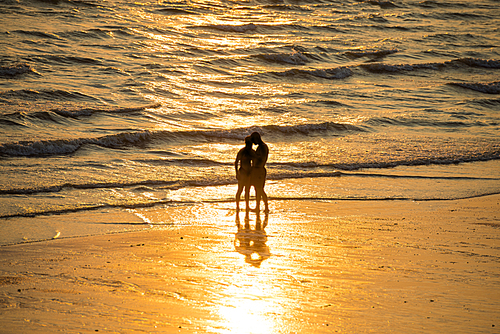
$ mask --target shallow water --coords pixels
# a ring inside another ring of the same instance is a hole
[[[147,227],[149,222],[134,214],[141,207],[183,205],[195,201],[231,201],[235,193],[234,159],[246,135],[259,130],[271,149],[268,165],[268,192],[273,198],[446,199],[485,195],[500,192],[499,157],[500,66],[499,9],[496,1],[216,1],[134,1],[9,1],[0,3],[0,217],[2,229],[0,244],[42,239],[61,231],[45,221],[61,221],[65,236],[125,230],[141,222]],[[91,224],[84,218],[98,213],[105,217]],[[26,234],[26,225],[34,232]]]

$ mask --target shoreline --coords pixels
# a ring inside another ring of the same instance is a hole
[[[174,219],[165,220],[160,217],[142,218],[142,213],[157,210],[165,210],[182,205],[219,205],[234,206],[234,195],[236,191],[236,183],[224,185],[184,187],[177,189],[142,188],[137,191],[133,188],[103,190],[101,195],[96,195],[100,190],[87,190],[92,193],[87,195],[67,189],[61,192],[26,196],[21,195],[3,196],[5,200],[1,208],[0,245],[21,243],[25,241],[50,240],[57,234],[59,238],[88,235],[94,235],[142,229],[147,229],[151,226],[177,224]],[[266,192],[272,202],[289,201],[299,202],[304,201],[327,200],[340,202],[352,200],[366,202],[385,200],[390,201],[415,200],[424,201],[472,198],[486,194],[498,193],[500,185],[497,172],[500,161],[447,166],[404,167],[385,170],[372,170],[371,174],[360,176],[322,177],[275,180],[269,180],[266,185]],[[113,197],[103,196],[111,192]],[[386,177],[379,177],[382,171]]]
[[[174,220],[157,222],[143,219],[142,212],[165,210],[175,210],[175,206],[223,205],[234,206],[234,199],[224,199],[220,200],[208,200],[193,202],[171,202],[167,205],[163,202],[157,205],[140,206],[134,209],[125,209],[120,206],[90,210],[65,212],[61,215],[57,213],[50,213],[33,216],[24,215],[6,218],[8,224],[3,225],[0,231],[5,236],[16,236],[0,241],[0,248],[8,246],[26,244],[71,238],[86,237],[104,235],[110,235],[118,233],[128,233],[165,227],[177,224]],[[500,195],[495,192],[490,194],[473,195],[461,198],[421,198],[417,199],[411,198],[349,198],[327,197],[282,197],[268,196],[270,202],[309,202],[324,201],[345,203],[354,202],[366,203],[375,202],[423,202],[448,202],[480,198]],[[39,229],[28,231],[34,221]],[[251,202],[255,203],[255,198],[251,196]],[[42,232],[43,237],[38,236],[38,232]],[[94,219],[98,222],[93,223]]]
[[[340,198],[318,197],[297,198],[291,197],[275,197],[269,196],[268,198],[270,202],[274,202],[287,201],[291,202],[298,201],[309,201],[313,202],[317,201],[342,202],[424,202],[445,202],[458,201],[493,196],[500,196],[500,193],[495,192],[493,193],[476,195],[460,198],[423,198],[419,199],[409,198]],[[68,239],[93,237],[126,233],[146,232],[154,229],[153,225],[144,222],[142,223],[134,223],[139,226],[142,225],[146,226],[148,225],[151,227],[138,230],[121,230],[101,233],[65,236],[58,236],[37,240],[31,240],[2,244],[0,244],[0,248],[4,247],[51,241]],[[209,200],[197,202],[183,203],[178,204],[192,205],[194,206],[201,205],[214,205],[234,203],[234,200],[229,199],[225,200]],[[156,205],[146,206],[141,208],[164,209],[168,210],[170,208],[158,208],[162,205],[166,205],[163,202]],[[250,196],[250,203],[255,202],[255,196]],[[167,228],[171,225],[158,225],[159,228]],[[15,218],[32,218],[29,216],[15,216]],[[51,216],[55,213],[48,213],[41,216]],[[96,211],[102,210],[104,208],[98,208]],[[255,209],[249,212],[255,213]],[[244,202],[242,199],[243,205],[244,207]],[[69,213],[76,213],[72,211]]]
[[[500,268],[499,231],[500,194],[460,200],[426,201],[272,201],[270,216],[260,215],[260,230],[257,215],[250,211],[247,228],[244,211],[239,214],[240,229],[233,203],[207,203],[171,208],[147,208],[142,216],[175,221],[173,225],[141,231],[49,240],[0,247],[0,321],[5,331],[27,333],[65,331],[87,333],[145,331],[149,332],[222,333],[297,333],[422,332],[487,333],[498,332],[500,327]]]

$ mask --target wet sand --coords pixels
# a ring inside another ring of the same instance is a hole
[[[136,332],[171,333],[500,333],[500,194],[478,198],[449,201],[271,201],[268,219],[261,213],[260,230],[256,214],[251,211],[247,227],[244,212],[240,213],[239,230],[233,203],[212,203],[166,209],[150,208],[141,213],[172,223],[167,227],[140,232],[61,239],[34,243],[0,247],[0,333],[52,333],[57,331],[72,333],[125,333]]]

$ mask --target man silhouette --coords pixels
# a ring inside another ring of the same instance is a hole
[[[250,183],[254,187],[256,194],[256,212],[260,212],[260,203],[261,197],[264,201],[265,207],[265,212],[268,213],[269,211],[267,194],[265,193],[264,189],[267,172],[265,166],[268,158],[269,150],[268,146],[262,141],[261,136],[258,132],[253,132],[250,137],[252,143],[259,146],[255,152],[255,157],[253,165],[251,170]]]
[[[236,177],[238,181],[238,189],[236,195],[236,208],[239,212],[239,203],[242,191],[245,190],[245,196],[246,208],[247,214],[249,210],[249,202],[250,190],[251,184],[250,179],[252,167],[252,161],[255,161],[256,157],[256,154],[252,147],[252,142],[250,136],[245,137],[245,147],[240,150],[237,155],[234,165],[235,165]]]

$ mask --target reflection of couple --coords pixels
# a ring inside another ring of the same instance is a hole
[[[268,146],[263,142],[259,133],[254,131],[251,135],[245,138],[245,147],[238,152],[235,163],[236,176],[238,180],[238,188],[236,196],[236,207],[239,212],[239,202],[242,191],[245,190],[246,211],[250,211],[249,203],[250,189],[252,185],[254,187],[256,196],[256,212],[260,212],[260,203],[261,197],[264,201],[265,207],[265,213],[269,212],[267,196],[264,190],[266,175],[265,162],[266,164],[269,152]],[[252,145],[254,144],[258,145],[257,150],[253,150]]]
[[[266,213],[264,223],[262,224],[259,213],[257,215],[257,219],[255,229],[250,228],[249,220],[246,216],[244,228],[241,226],[239,218],[239,212],[236,213],[236,223],[238,231],[235,236],[234,245],[237,251],[245,256],[245,262],[246,262],[256,267],[260,267],[261,263],[271,256],[269,248],[266,244],[267,240],[267,236],[265,230],[264,230],[268,223],[268,216]]]

